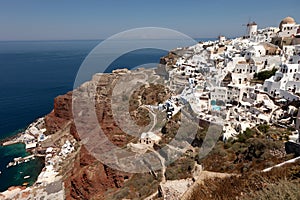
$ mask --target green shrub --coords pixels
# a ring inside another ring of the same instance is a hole
[[[260,125],[257,127],[259,131],[264,132],[262,133],[267,133],[270,128],[271,127],[267,124],[264,124]]]
[[[272,70],[266,71],[262,71],[258,73],[256,73],[254,74],[254,78],[259,79],[257,80],[261,80],[263,81],[270,78],[270,77],[274,76],[277,70],[278,69],[273,68]]]

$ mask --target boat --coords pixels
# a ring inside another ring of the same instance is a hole
[[[26,179],[30,178],[30,176],[25,176],[24,179]]]
[[[21,185],[24,186],[26,186],[30,183],[26,182],[25,182]]]

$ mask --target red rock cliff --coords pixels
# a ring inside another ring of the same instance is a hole
[[[108,190],[113,191],[122,186],[125,179],[128,179],[131,175],[111,169],[97,160],[82,146],[74,162],[73,167],[65,177],[66,199],[106,199],[105,196]],[[110,98],[112,86],[111,84],[116,77],[114,74],[107,74],[102,78],[98,84],[97,89],[101,97],[99,99],[96,110],[99,122],[106,135],[115,145],[122,146],[128,143],[128,139],[124,133],[116,126],[111,113],[110,102]],[[52,134],[61,129],[71,121],[70,129],[70,133],[74,136],[77,141],[81,141],[77,133],[75,125],[72,118],[72,92],[68,93],[57,97],[54,101],[54,108],[52,112],[45,117],[45,121],[47,130],[47,134]]]

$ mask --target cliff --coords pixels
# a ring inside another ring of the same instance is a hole
[[[108,190],[113,191],[120,187],[124,184],[124,180],[130,178],[130,174],[125,173],[114,170],[101,163],[88,153],[84,146],[81,146],[79,152],[74,161],[73,166],[65,176],[64,178],[64,182],[66,190],[66,199],[105,199],[105,194]],[[97,116],[104,132],[111,141],[116,145],[123,146],[128,142],[124,134],[116,125],[112,117],[110,103],[111,90],[113,89],[112,80],[117,78],[118,74],[106,74],[102,76],[101,80],[97,85],[97,90],[101,96],[96,107],[97,107]],[[77,133],[75,124],[72,115],[72,92],[68,92],[67,94],[56,97],[54,101],[54,108],[52,112],[45,117],[45,122],[47,130],[47,134],[50,135],[62,129],[66,124],[70,123],[70,133],[80,144],[80,138]],[[86,85],[94,84],[93,80]]]
[[[72,96],[75,92],[68,92],[67,94],[56,97],[54,101],[54,108],[52,112],[45,117],[45,122],[48,136],[53,134],[67,126],[70,134],[77,140],[80,146],[78,153],[73,161],[68,165],[69,169],[65,169],[64,180],[66,199],[118,199],[125,191],[132,190],[130,196],[137,197],[146,196],[150,195],[156,191],[158,187],[159,181],[150,174],[131,174],[115,170],[102,163],[93,157],[81,142],[80,138],[75,125],[72,112]],[[119,147],[124,147],[130,142],[136,141],[137,139],[124,133],[118,126],[113,117],[111,105],[112,92],[117,80],[120,76],[119,71],[111,74],[98,74],[94,76],[92,80],[80,86],[79,90],[88,91],[87,88],[96,87],[97,94],[95,95],[96,105],[96,113],[99,124],[107,138],[115,145]],[[133,96],[129,99],[130,105],[129,109],[132,119],[136,121],[139,125],[144,126],[148,125],[150,121],[149,113],[146,109],[142,109],[135,103],[142,104],[154,104],[158,102],[162,102],[169,98],[169,91],[161,85],[150,84],[147,87],[143,86],[134,92]],[[137,181],[142,181],[145,187],[135,185]],[[80,100],[83,104],[87,103],[84,98]],[[153,75],[154,71],[150,71],[150,74]],[[97,141],[100,145],[103,141]],[[146,180],[142,177],[148,177]]]
[[[72,120],[72,92],[68,92],[67,94],[56,97],[54,101],[54,108],[52,112],[45,117],[45,121],[47,132],[45,133],[49,135],[53,134],[59,130],[61,130],[66,123]]]

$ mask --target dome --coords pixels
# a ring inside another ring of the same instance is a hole
[[[282,25],[285,24],[296,24],[295,20],[293,20],[295,19],[291,17],[287,17],[285,18],[281,21],[281,22],[279,26],[280,29],[282,29]]]
[[[283,19],[282,22],[284,24],[291,24],[295,23],[295,20],[291,17],[287,17]]]

